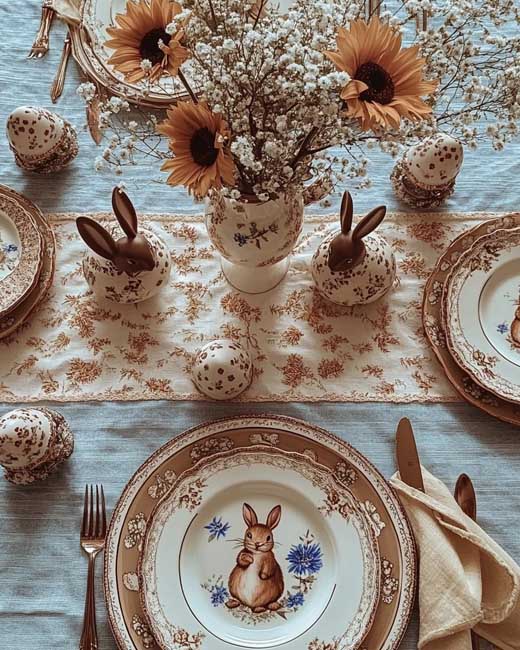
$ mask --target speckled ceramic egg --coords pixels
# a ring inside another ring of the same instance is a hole
[[[248,388],[252,380],[252,374],[253,368],[250,356],[247,351],[237,344],[229,340],[222,339],[213,341],[200,349],[196,356],[192,369],[192,379],[198,389],[205,395],[213,399],[220,400],[232,399],[236,397]]]
[[[438,134],[419,143],[409,148],[403,158],[403,164],[406,171],[413,180],[425,189],[435,187],[444,186],[454,181],[460,170],[463,159],[463,148],[461,143],[449,135],[442,133]]]
[[[72,160],[78,154],[78,143],[76,133],[72,125],[57,114],[40,107],[23,106],[14,110],[9,117],[7,123],[7,134],[11,150],[13,151],[17,164],[23,169],[40,173],[51,173],[60,170]]]
[[[387,293],[394,283],[396,276],[396,263],[392,248],[382,236],[373,232],[382,221],[386,213],[386,207],[380,206],[361,219],[352,230],[353,206],[350,194],[345,192],[341,206],[341,229],[335,230],[324,237],[314,254],[311,265],[312,275],[319,293],[332,302],[345,306],[370,303],[380,298]]]
[[[56,469],[58,465],[72,454],[74,443],[73,436],[63,416],[57,412],[44,408],[19,408],[7,413],[0,418],[0,464],[4,467],[6,479],[16,484],[28,484],[45,478]]]
[[[115,302],[124,303],[137,303],[148,299],[157,294],[168,282],[171,271],[171,254],[164,241],[148,228],[142,228],[140,232],[144,235],[150,246],[154,262],[153,270],[144,270],[129,274],[117,268],[113,261],[104,258],[91,251],[83,259],[82,267],[85,278],[93,292],[99,297]]]

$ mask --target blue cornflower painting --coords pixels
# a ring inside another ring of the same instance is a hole
[[[207,529],[210,533],[208,543],[216,539],[224,538],[230,528],[230,524],[227,522],[222,522],[222,517],[214,517],[210,523],[203,528]]]
[[[221,585],[214,585],[211,590],[211,602],[215,608],[219,606],[223,604],[227,599],[229,595],[228,590],[224,586],[220,584]]]
[[[505,334],[509,331],[509,327],[508,324],[504,323],[500,323],[497,327],[497,331],[501,334]]]
[[[310,544],[298,544],[292,546],[286,558],[289,563],[289,572],[299,576],[311,575],[316,573],[323,567],[322,552],[319,544],[315,542]]]
[[[292,593],[287,597],[286,606],[290,609],[296,608],[302,606],[304,603],[304,596],[302,592],[298,591],[299,592]]]

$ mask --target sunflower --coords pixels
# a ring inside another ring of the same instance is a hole
[[[162,171],[170,172],[167,183],[171,185],[183,185],[198,198],[205,196],[211,188],[219,189],[224,185],[232,186],[234,182],[234,174],[235,168],[232,156],[228,148],[229,138],[228,126],[220,114],[212,112],[204,102],[181,102],[167,111],[167,119],[157,127],[158,132],[170,138],[169,148],[175,156],[163,163]]]
[[[346,103],[347,109],[346,114],[359,120],[363,130],[381,128],[399,128],[401,116],[416,121],[424,119],[432,110],[419,96],[432,93],[437,87],[437,81],[426,81],[421,77],[425,60],[418,57],[418,46],[401,49],[401,35],[388,25],[382,23],[378,17],[373,17],[368,24],[362,20],[352,21],[350,29],[340,28],[336,39],[338,52],[327,51],[326,54],[339,70],[348,72],[351,79],[341,92],[341,97]]]
[[[116,50],[108,62],[124,75],[129,82],[134,83],[147,77],[153,82],[163,75],[177,76],[180,66],[189,56],[188,50],[181,44],[184,34],[183,26],[172,36],[165,30],[183,8],[176,2],[168,0],[128,0],[125,13],[116,15],[115,21],[118,26],[106,28],[111,39],[105,42],[106,47]]]

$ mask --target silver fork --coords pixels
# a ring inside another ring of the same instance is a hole
[[[81,547],[88,556],[88,574],[85,604],[83,629],[79,646],[80,650],[97,650],[98,644],[96,624],[95,597],[94,583],[95,579],[95,560],[97,556],[104,548],[106,532],[106,516],[103,486],[96,485],[95,500],[93,486],[87,484],[85,491],[84,509],[80,541]]]
[[[46,55],[49,49],[49,35],[52,23],[56,12],[50,7],[46,6],[44,1],[41,12],[40,25],[38,31],[31,49],[28,55],[30,59],[34,58],[41,59]]]

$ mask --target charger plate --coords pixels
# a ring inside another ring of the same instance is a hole
[[[456,238],[439,258],[435,267],[425,286],[422,312],[424,331],[437,358],[455,389],[470,403],[493,416],[504,421],[520,426],[520,407],[509,401],[500,398],[478,385],[456,362],[452,356],[447,345],[442,310],[442,297],[450,271],[463,252],[473,245],[475,241],[485,234],[491,234],[500,229],[510,229],[520,227],[520,212],[486,221]]]
[[[138,565],[142,554],[147,524],[160,499],[166,496],[183,473],[192,470],[200,461],[209,462],[220,454],[252,447],[304,455],[327,470],[344,488],[348,488],[359,504],[376,536],[381,565],[381,588],[374,621],[361,647],[370,650],[393,650],[398,647],[408,625],[415,596],[416,557],[413,539],[405,514],[393,490],[379,472],[358,452],[342,440],[322,429],[292,418],[265,415],[230,418],[200,425],[181,434],[156,451],[137,471],[127,484],[115,508],[108,531],[105,554],[104,585],[109,618],[115,639],[122,650],[136,650],[158,648],[142,606],[139,592]],[[173,649],[202,650],[201,639],[180,634]],[[258,504],[258,516],[265,518],[268,509]],[[214,545],[221,540],[206,541],[213,533],[208,529],[204,544]],[[217,535],[218,515],[213,529]],[[340,648],[331,640],[333,650]],[[317,645],[311,650],[324,650]],[[282,512],[280,531],[284,521]]]
[[[126,81],[123,74],[115,70],[108,60],[114,52],[103,45],[109,37],[106,31],[107,27],[113,25],[116,14],[124,13],[127,2],[123,0],[82,0],[80,7],[81,27],[72,29],[72,41],[74,57],[87,76],[108,90],[110,94],[120,96],[137,105],[155,108],[165,108],[188,95],[178,78],[164,77],[152,84],[145,80],[135,83],[130,83]],[[183,70],[189,78],[189,63],[183,65]]]
[[[19,304],[4,315],[0,317],[0,339],[7,337],[25,322],[44,299],[52,283],[55,269],[56,245],[53,230],[38,207],[25,197],[6,186],[0,185],[0,195],[8,197],[18,202],[33,218],[40,232],[43,243],[41,271],[33,288]]]
[[[460,256],[448,278],[443,298],[447,343],[451,353],[457,362],[480,386],[501,398],[520,404],[520,228],[514,229],[499,229],[490,234],[485,234]]]
[[[178,638],[196,639],[201,650],[218,650],[285,647],[290,650],[335,643],[338,649],[357,650],[371,626],[380,596],[380,558],[376,535],[361,504],[348,488],[323,467],[304,454],[285,452],[275,447],[236,448],[200,462],[181,476],[154,510],[148,524],[139,572],[141,598],[153,635],[163,650],[179,647]]]
[[[16,196],[11,196],[0,191],[0,316],[4,315],[11,310],[23,300],[34,286],[37,281],[41,269],[42,245],[42,238],[34,219],[18,200]]]

